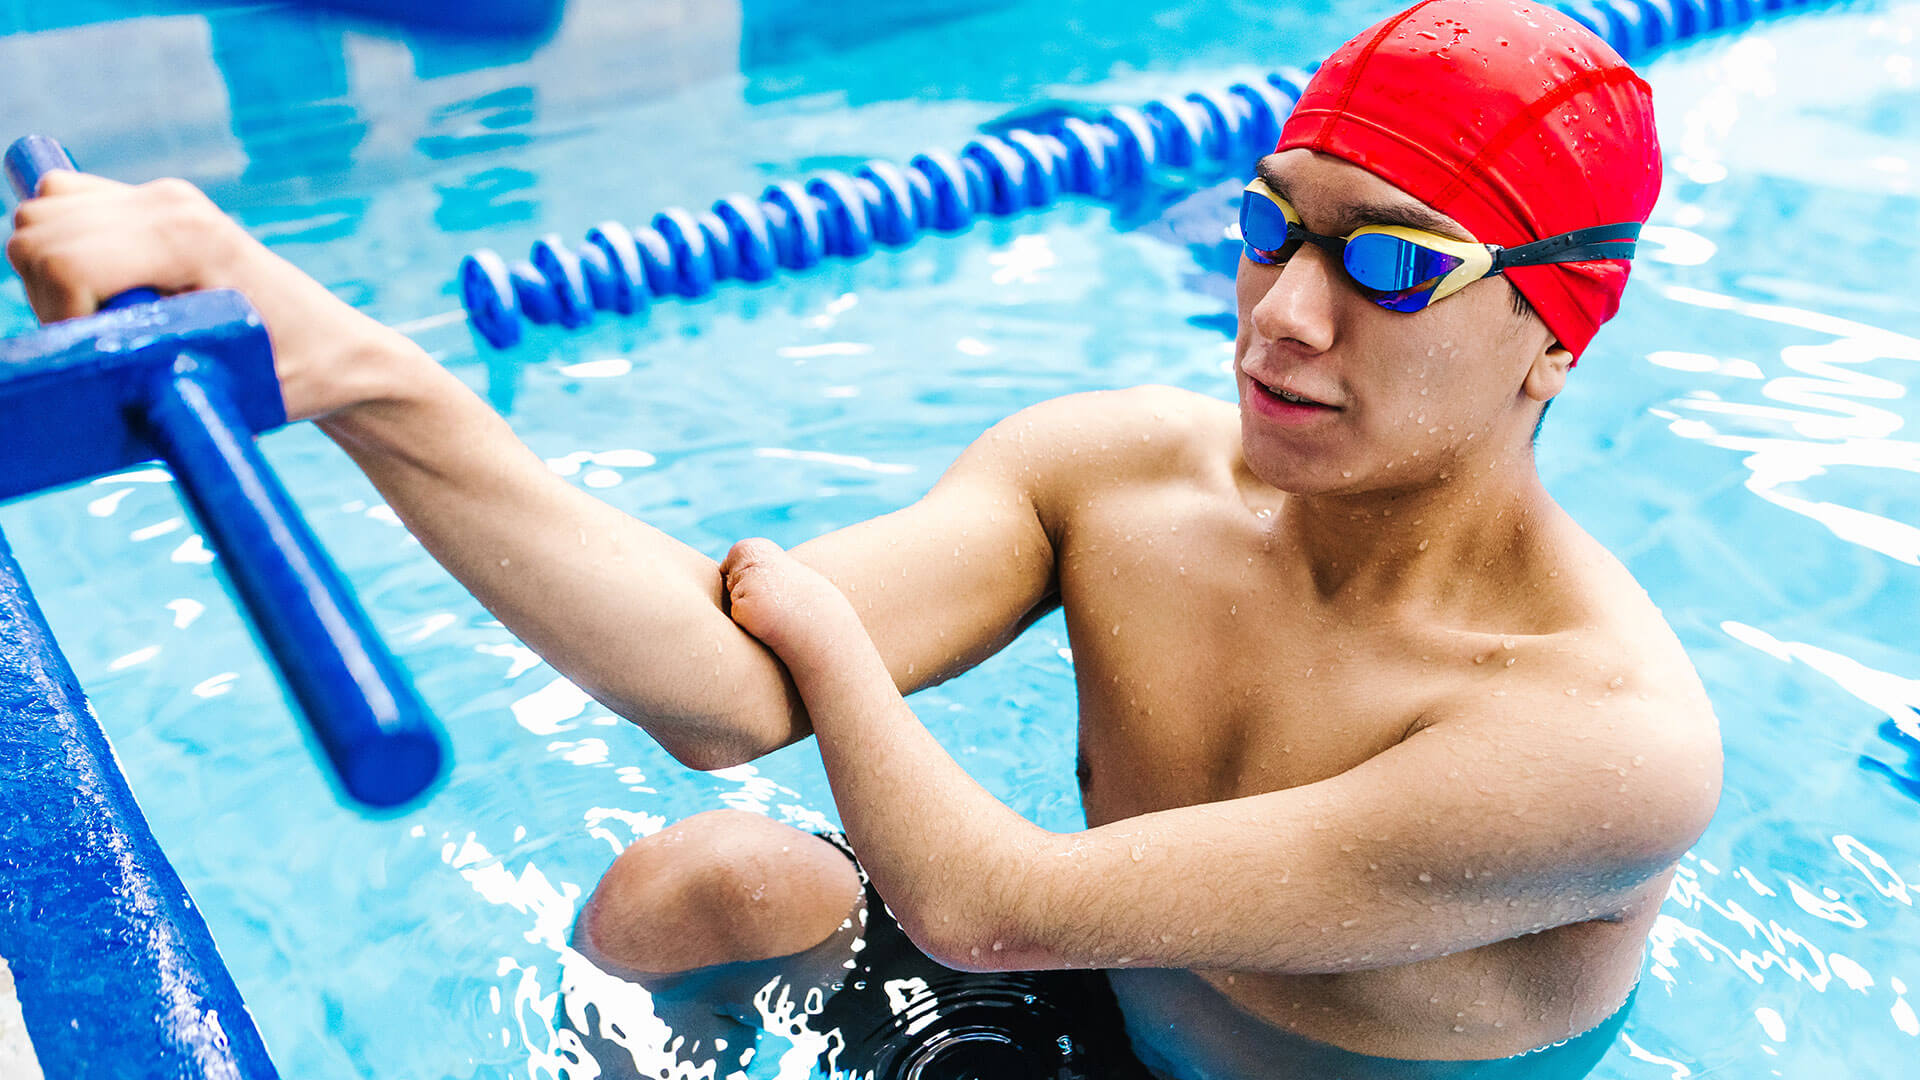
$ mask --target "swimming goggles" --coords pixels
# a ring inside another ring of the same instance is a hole
[[[1450,238],[1424,230],[1398,225],[1368,225],[1342,238],[1307,231],[1294,207],[1271,190],[1263,179],[1254,179],[1244,190],[1239,222],[1247,259],[1262,265],[1286,263],[1304,240],[1338,257],[1348,276],[1378,305],[1399,312],[1417,312],[1472,283],[1512,267],[1604,259],[1632,259],[1641,227],[1639,221],[1585,228],[1510,248]]]

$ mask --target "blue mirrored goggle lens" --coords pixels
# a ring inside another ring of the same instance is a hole
[[[1379,292],[1396,293],[1406,291],[1443,276],[1460,266],[1463,260],[1398,237],[1379,233],[1369,233],[1352,239],[1344,246],[1343,261],[1348,273],[1359,284]]]
[[[1289,223],[1283,211],[1269,199],[1255,192],[1244,193],[1240,216],[1240,228],[1243,241],[1248,249],[1270,259],[1277,255],[1288,243]]]

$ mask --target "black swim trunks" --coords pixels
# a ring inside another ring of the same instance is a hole
[[[854,965],[811,1023],[818,1031],[839,1030],[842,1044],[823,1055],[822,1066],[831,1076],[877,1080],[1151,1080],[1132,1052],[1122,1017],[1104,972],[1080,971],[964,973],[944,967],[919,950],[891,916],[842,835],[825,834],[855,865],[866,892],[867,921]]]

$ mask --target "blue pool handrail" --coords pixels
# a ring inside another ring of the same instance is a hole
[[[6,432],[9,469],[0,479],[0,499],[12,498],[157,458],[166,461],[341,786],[355,800],[380,809],[404,804],[423,793],[441,773],[444,746],[435,722],[256,446],[253,436],[286,423],[266,328],[250,304],[235,291],[211,291],[161,298],[150,290],[137,290],[107,300],[99,314],[47,325],[40,332],[0,341],[0,432]],[[46,171],[74,167],[64,149],[52,139],[31,135],[11,145],[4,158],[6,177],[22,199],[31,198]]]
[[[0,167],[17,198],[23,200],[33,197],[43,175],[58,170],[78,171],[71,157],[58,141],[44,135],[30,134],[16,140],[0,159]],[[111,310],[160,299],[160,294],[151,288],[133,288],[106,300],[100,310]]]
[[[32,1052],[48,1077],[94,1080],[272,1080],[278,1077],[246,1006],[188,892],[153,836],[72,671],[57,647],[4,538],[0,536],[0,953],[11,970]]]
[[[525,322],[576,329],[589,325],[596,310],[644,314],[653,298],[706,296],[724,279],[761,282],[781,271],[804,271],[828,257],[861,258],[877,247],[902,247],[928,232],[960,233],[981,217],[1003,217],[1047,206],[1068,195],[1118,203],[1137,197],[1168,170],[1209,173],[1249,162],[1270,150],[1309,76],[1289,69],[1223,90],[1199,90],[1180,98],[1055,115],[1031,126],[1011,126],[968,143],[957,155],[931,150],[902,165],[873,158],[852,172],[823,171],[803,181],[776,181],[757,198],[729,194],[701,213],[671,207],[635,229],[610,220],[593,227],[577,248],[552,233],[534,242],[528,259],[510,263],[491,250],[479,249],[463,259],[457,277],[462,303],[476,332],[496,349],[519,343]],[[1775,13],[1825,5],[1832,0],[1558,0],[1557,9],[1592,30],[1628,61]]]

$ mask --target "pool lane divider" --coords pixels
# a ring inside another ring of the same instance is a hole
[[[903,166],[876,157],[849,173],[831,170],[769,185],[758,198],[729,194],[702,212],[670,207],[637,228],[605,220],[572,247],[554,233],[535,241],[527,259],[510,262],[489,249],[474,250],[458,267],[458,285],[464,309],[478,335],[497,349],[519,343],[525,322],[576,329],[590,325],[597,311],[640,316],[658,299],[705,297],[724,281],[763,282],[783,272],[804,272],[828,258],[858,259],[878,247],[901,248],[929,233],[958,234],[983,217],[1005,217],[1050,205],[1066,195],[1119,204],[1138,197],[1163,170],[1223,170],[1253,161],[1272,148],[1309,75],[1287,70],[1222,90],[1198,90],[1183,97],[1054,118],[1035,128],[1016,127],[971,141],[956,154],[928,150]],[[1768,14],[1822,5],[1826,0],[1562,0],[1554,6],[1599,35],[1629,62],[1717,31],[1745,26]]]
[[[59,486],[158,458],[167,464],[338,783],[351,799],[380,809],[401,805],[421,795],[441,773],[444,754],[439,728],[254,442],[255,435],[287,423],[267,331],[253,307],[236,291],[205,291],[163,298],[147,289],[110,299],[96,315],[49,324],[38,332],[0,341],[0,430],[8,434],[8,468],[0,478],[0,501]],[[73,166],[58,142],[30,135],[8,148],[3,165],[18,195],[30,198],[44,172]]]

